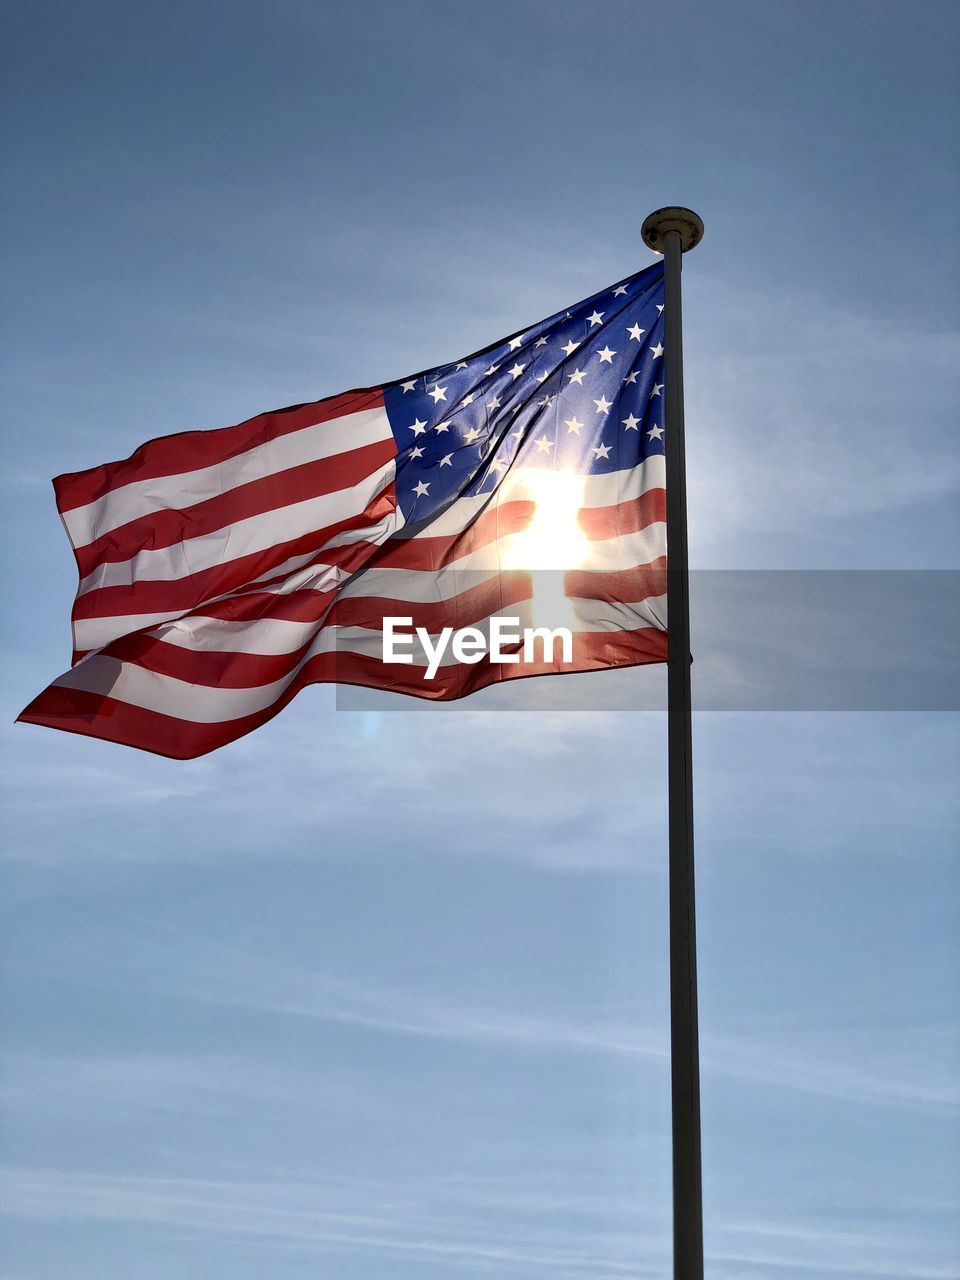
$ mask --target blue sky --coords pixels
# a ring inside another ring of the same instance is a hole
[[[948,3],[653,4],[174,3],[163,5],[12,3],[4,7],[3,411],[5,422],[4,774],[1,1280],[259,1280],[263,1277],[641,1280],[670,1272],[664,720],[653,712],[500,710],[483,694],[445,713],[337,710],[331,690],[309,689],[276,721],[217,755],[184,765],[10,722],[67,661],[74,571],[48,483],[52,475],[125,455],[144,439],[389,379],[477,348],[583,297],[649,262],[638,228],[649,210],[677,200],[700,211],[708,232],[684,269],[692,562],[700,569],[956,569],[957,125],[958,10]],[[960,755],[955,713],[702,713],[696,734],[706,1245],[711,1280],[941,1279],[960,1276],[957,807],[952,787]]]

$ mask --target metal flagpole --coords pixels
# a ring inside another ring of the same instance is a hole
[[[670,207],[655,211],[644,220],[641,234],[648,247],[663,254],[665,270],[664,337],[664,415],[668,568],[668,673],[669,871],[673,1188],[674,1280],[703,1280],[703,1246],[699,1070],[694,881],[689,598],[684,430],[681,300],[681,255],[698,244],[704,231],[702,219],[689,209]]]

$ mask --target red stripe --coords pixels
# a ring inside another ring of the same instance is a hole
[[[484,661],[473,666],[442,668],[432,682],[423,680],[423,668],[383,664],[378,660],[347,653],[319,655],[308,663],[279,699],[265,710],[231,721],[205,725],[138,708],[111,698],[52,685],[42,693],[20,714],[19,720],[104,739],[178,759],[196,758],[237,739],[272,719],[305,686],[312,683],[344,683],[376,688],[438,701],[456,700],[498,681],[531,676],[665,662],[667,645],[666,633],[647,628],[629,632],[575,634],[573,663],[536,663],[501,666]]]
[[[237,689],[258,687],[280,680],[294,670],[313,642],[313,636],[294,652],[269,655],[247,654],[220,650],[200,651],[168,643],[143,633],[136,633],[119,640],[101,651],[107,656],[136,664],[145,670],[204,687]]]
[[[111,490],[135,481],[175,475],[224,461],[257,446],[304,428],[360,411],[383,406],[382,388],[376,387],[355,390],[318,401],[261,414],[235,426],[212,430],[198,430],[178,433],[152,440],[142,445],[125,460],[109,463],[84,471],[59,476],[53,481],[58,508],[62,513],[95,501]]]
[[[312,588],[283,593],[255,590],[233,595],[221,601],[201,606],[193,616],[241,622],[258,620],[266,618],[297,622],[306,622],[318,620],[328,606],[331,593]],[[370,549],[372,544],[357,544]]]
[[[597,540],[637,532],[653,523],[664,522],[666,518],[665,498],[666,492],[664,488],[654,488],[629,501],[609,506],[581,509],[578,518],[579,527],[588,539]]]
[[[127,561],[143,550],[158,550],[214,532],[236,522],[354,486],[396,457],[396,443],[390,438],[263,477],[184,508],[156,511],[120,526],[75,552],[81,577],[85,577],[102,563]]]
[[[464,531],[442,536],[421,536],[414,539],[394,538],[386,542],[370,567],[411,569],[423,571],[438,570],[490,544],[505,535],[521,532],[529,526],[535,511],[535,501],[518,499],[504,501],[497,507],[488,507]],[[589,540],[599,541],[636,532],[665,519],[664,491],[661,487],[623,503],[595,508],[581,508],[578,514],[578,525]]]
[[[371,544],[363,541],[322,551],[332,537],[350,530],[359,531],[387,517],[396,507],[395,487],[392,481],[360,514],[300,537],[181,578],[168,581],[142,581],[92,590],[77,598],[73,612],[74,620],[135,614],[149,614],[176,611],[186,613],[195,610],[205,600],[241,589],[252,580],[267,574],[291,557],[323,551],[322,562],[341,566],[348,572],[354,572],[370,554]]]
[[[532,519],[535,506],[533,501],[505,501],[495,508],[487,507],[467,528],[452,534],[410,538],[396,537],[386,542],[374,561],[376,568],[398,568],[426,571],[438,570],[458,559],[494,542],[501,536],[521,531],[527,527]]]
[[[568,597],[629,604],[664,595],[667,590],[667,557],[661,557],[654,561],[620,571],[571,570],[566,572],[564,579],[564,592]]]
[[[422,627],[432,634],[446,627],[460,628],[473,625],[516,604],[531,599],[534,581],[528,572],[512,571],[498,574],[467,587],[468,575],[464,575],[464,589],[451,599],[426,602],[417,602],[378,596],[343,596],[334,604],[326,624],[347,627],[365,627],[380,631],[385,617],[411,617],[413,627]]]

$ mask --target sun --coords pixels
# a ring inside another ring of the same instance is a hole
[[[583,478],[574,472],[528,470],[518,475],[506,496],[510,500],[533,501],[534,507],[530,522],[525,529],[511,536],[503,550],[503,569],[528,572],[532,579],[531,613],[533,626],[578,628],[573,605],[565,594],[564,576],[567,571],[582,566],[588,556],[590,545],[579,524],[584,485]]]

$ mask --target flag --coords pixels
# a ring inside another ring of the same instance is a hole
[[[231,742],[272,718],[307,684],[337,681],[440,700],[460,698],[500,679],[665,661],[666,655],[666,564],[663,405],[663,267],[661,262],[475,354],[391,383],[261,415],[234,427],[177,434],[147,442],[126,459],[55,479],[56,502],[76,557],[80,580],[73,611],[73,665],[23,710],[20,720],[99,737],[176,758],[192,758]],[[426,651],[445,628],[489,630],[495,616],[540,626],[538,598],[551,596],[571,625],[571,650],[526,649],[497,664],[486,654],[462,662],[448,646],[428,680]],[[393,619],[411,632],[405,654],[383,647]]]

